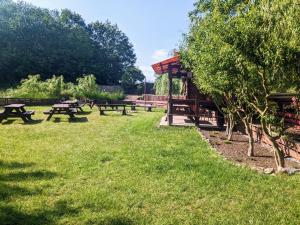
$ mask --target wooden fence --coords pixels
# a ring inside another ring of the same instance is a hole
[[[59,99],[38,99],[20,98],[0,98],[0,106],[3,106],[11,104],[25,104],[28,106],[43,106],[52,105],[57,103],[61,100]]]
[[[156,102],[155,101],[161,102],[163,101],[167,102],[168,100],[168,96],[151,95],[143,95],[144,100],[143,98],[143,100],[150,101]],[[173,98],[174,99],[186,99],[186,96],[178,96],[174,95]]]

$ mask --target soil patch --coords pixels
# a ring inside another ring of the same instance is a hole
[[[250,166],[251,168],[255,168],[261,170],[268,168],[276,168],[274,157],[272,150],[268,146],[262,145],[264,144],[255,143],[255,157],[247,157],[248,144],[248,140],[247,136],[239,132],[235,132],[233,136],[233,141],[229,142],[227,141],[227,137],[224,131],[216,131],[201,129],[200,131],[204,136],[217,151],[226,158],[239,164],[244,164]],[[300,169],[300,164],[296,162],[289,159],[285,159],[286,167],[291,168]]]

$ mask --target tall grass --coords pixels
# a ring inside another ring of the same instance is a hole
[[[22,80],[20,84],[15,88],[0,91],[0,97],[28,98],[36,99],[57,98],[68,97],[75,98],[79,98],[83,99],[86,98],[98,100],[118,100],[124,98],[124,92],[117,92],[111,93],[102,91],[96,83],[96,79],[94,75],[86,75],[77,79],[77,84],[64,82],[64,76],[54,76],[50,79],[43,81],[39,75],[29,75],[27,79]]]

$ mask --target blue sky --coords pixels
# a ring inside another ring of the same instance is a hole
[[[153,72],[150,65],[167,57],[172,49],[178,48],[178,45],[182,39],[182,34],[187,32],[189,24],[188,12],[192,10],[195,0],[107,0],[24,0],[38,6],[53,9],[60,9],[67,8],[80,14],[88,22],[99,20],[100,21],[108,20],[114,23],[118,24],[119,28],[129,37],[134,46],[138,58],[137,65],[144,73],[147,77],[148,82],[154,80]]]

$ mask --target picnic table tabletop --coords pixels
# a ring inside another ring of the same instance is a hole
[[[67,104],[56,104],[52,106],[52,108],[57,109],[57,108],[66,109],[70,108],[71,107]]]
[[[21,108],[25,106],[25,104],[12,104],[4,106],[4,108],[15,108],[13,109],[17,108]]]
[[[118,106],[123,107],[121,106],[126,106],[126,104],[98,104],[98,106]]]
[[[78,102],[78,100],[66,100],[68,101],[64,101],[61,103],[66,104],[77,104]]]

